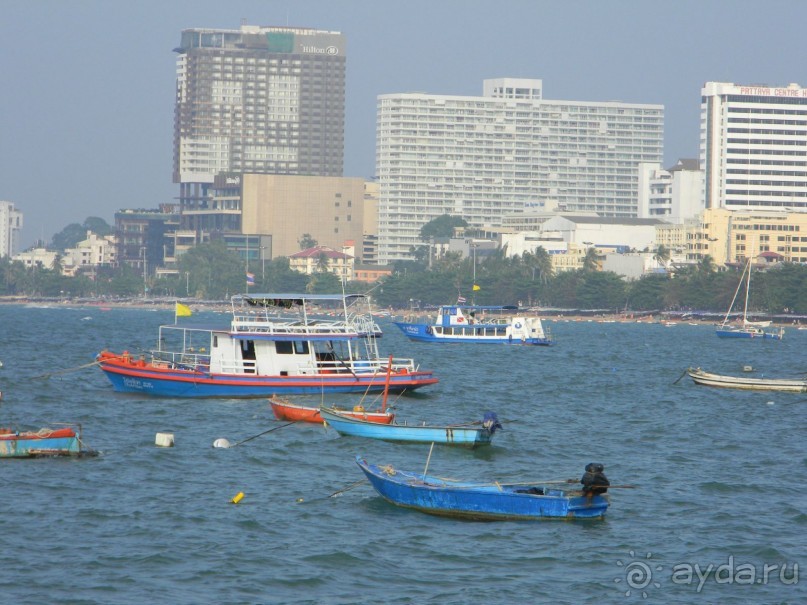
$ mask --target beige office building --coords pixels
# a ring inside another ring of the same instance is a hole
[[[271,235],[272,249],[268,258],[291,255],[302,250],[299,241],[304,234],[310,235],[319,245],[341,250],[349,239],[355,242],[357,255],[365,238],[365,182],[362,178],[245,174],[243,177],[241,207],[242,234],[252,234]]]
[[[734,263],[767,252],[774,252],[781,255],[786,262],[807,263],[807,213],[757,210],[743,211],[733,211],[721,208],[712,208],[704,211],[700,231],[691,235],[688,256],[694,260],[699,260],[709,254],[718,267],[726,263]]]

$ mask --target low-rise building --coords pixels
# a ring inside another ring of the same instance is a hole
[[[74,276],[81,270],[94,269],[103,266],[115,266],[117,262],[117,239],[114,235],[100,236],[87,230],[87,238],[77,244],[75,248],[65,250],[61,260],[61,271],[63,275]]]
[[[290,269],[309,275],[321,272],[329,272],[344,280],[349,280],[353,277],[354,257],[326,246],[316,246],[301,251],[288,256]]]
[[[717,266],[734,263],[764,252],[775,252],[781,255],[786,262],[807,263],[807,213],[758,210],[735,211],[724,208],[709,208],[704,211],[697,231],[689,234],[687,257],[696,263],[709,255]]]

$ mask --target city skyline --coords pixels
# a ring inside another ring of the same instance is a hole
[[[377,2],[278,1],[192,2],[110,4],[95,0],[62,2],[5,0],[0,42],[0,65],[7,88],[0,105],[0,199],[12,202],[25,216],[20,247],[51,236],[67,225],[96,215],[112,223],[115,212],[123,208],[151,208],[176,199],[180,192],[171,179],[175,86],[175,53],[182,30],[195,27],[237,29],[241,24],[310,27],[342,32],[348,48],[344,176],[372,178],[375,168],[376,104],[378,95],[413,92],[479,96],[483,79],[508,77],[543,79],[546,98],[575,101],[621,101],[665,106],[664,167],[698,155],[701,86],[708,81],[772,85],[807,84],[807,79],[795,65],[805,47],[799,29],[807,4],[784,0],[766,3],[764,13],[750,0],[674,3],[622,1],[602,3],[531,2],[512,0],[497,3],[451,0],[434,4],[419,0],[401,4]]]

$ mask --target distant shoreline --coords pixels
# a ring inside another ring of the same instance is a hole
[[[519,310],[519,312],[538,316],[548,321],[603,323],[638,323],[674,325],[680,323],[689,323],[699,325],[720,323],[726,313],[708,312],[664,311],[644,311],[613,313],[603,309],[579,309],[533,308]],[[171,310],[177,302],[189,305],[193,309],[215,310],[229,312],[230,302],[225,300],[165,299],[124,298],[108,299],[96,299],[53,297],[0,296],[0,305],[9,305],[66,306],[102,309],[106,310],[116,308]],[[771,320],[776,326],[789,327],[807,325],[807,315],[781,315],[753,314],[754,320]],[[437,309],[421,309],[413,311],[408,309],[387,309],[379,308],[375,311],[389,311],[391,319],[407,316],[422,317],[435,314]]]

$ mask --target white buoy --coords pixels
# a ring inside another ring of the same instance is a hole
[[[753,371],[753,367],[750,365],[747,365],[743,366],[743,371],[746,372],[751,372]]]
[[[174,447],[174,435],[171,433],[156,433],[155,444],[160,447]]]
[[[219,438],[214,441],[213,446],[215,448],[227,448],[231,447],[230,441],[225,438]]]

